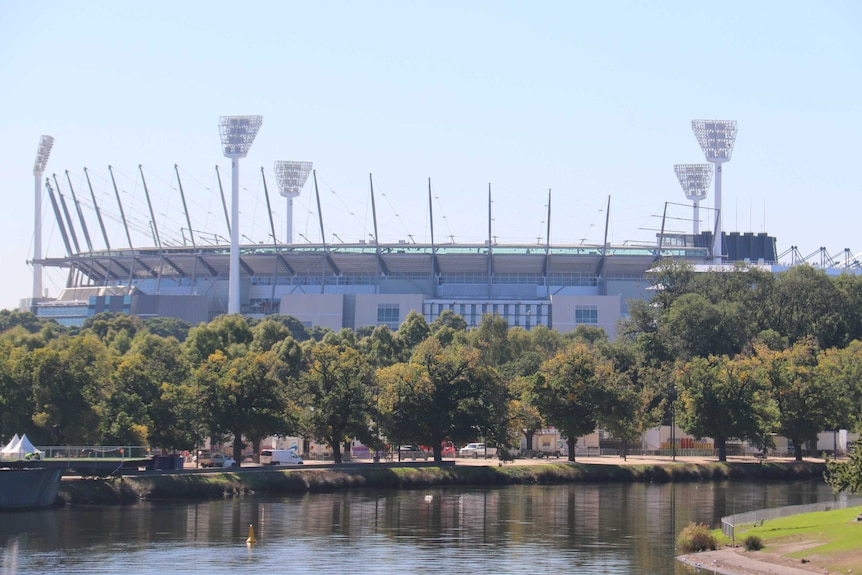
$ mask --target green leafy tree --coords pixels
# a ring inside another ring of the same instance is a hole
[[[507,447],[508,431],[507,396],[505,386],[495,371],[481,362],[479,351],[468,346],[452,345],[445,347],[433,335],[417,346],[409,362],[396,364],[378,371],[381,408],[384,414],[384,429],[387,436],[393,440],[431,446],[436,462],[442,461],[442,441],[449,440],[459,442],[475,440],[480,435]]]
[[[33,419],[35,425],[40,430],[45,443],[55,445],[96,443],[98,439],[97,432],[100,420],[99,406],[111,369],[111,361],[105,346],[92,334],[59,339],[52,346],[37,350],[33,354],[33,393],[35,405]]]
[[[339,464],[342,460],[341,445],[355,437],[367,443],[371,441],[370,422],[373,407],[372,394],[374,383],[374,372],[369,364],[355,348],[321,343],[311,348],[307,372],[299,380],[298,385],[305,404],[310,408],[305,412],[305,427],[308,434],[329,444],[333,451],[333,461]]]
[[[555,427],[567,438],[569,450],[569,461],[575,461],[575,450],[577,439],[596,430],[599,413],[608,398],[608,391],[605,383],[612,374],[612,364],[600,356],[596,348],[580,342],[575,342],[544,363],[534,383],[533,400],[544,420]]]
[[[827,462],[826,482],[830,485],[835,493],[847,492],[857,495],[862,495],[862,441],[856,440],[851,447],[849,460],[845,462],[831,461]]]
[[[407,315],[405,319],[396,332],[396,336],[400,343],[401,348],[408,356],[413,353],[414,349],[430,335],[430,329],[423,315],[412,309]]]
[[[246,319],[238,314],[219,316],[207,324],[201,324],[191,329],[184,345],[188,359],[193,367],[199,366],[218,350],[231,359],[244,355],[253,340],[253,333]]]
[[[279,360],[273,352],[257,353],[252,351],[231,361],[220,351],[216,351],[198,370],[196,378],[203,388],[205,414],[212,432],[229,434],[233,439],[233,457],[238,462],[242,461],[243,435],[251,431],[259,435],[285,432],[287,426],[285,418],[285,390],[279,378]]]
[[[824,429],[830,421],[830,416],[841,406],[832,384],[837,382],[833,379],[817,377],[818,358],[816,345],[813,340],[799,341],[789,349],[781,351],[774,351],[762,346],[757,347],[756,359],[760,362],[762,373],[769,388],[770,394],[778,409],[776,432],[793,442],[795,459],[801,462],[804,444],[816,440],[818,433]]]
[[[147,331],[151,334],[166,338],[173,337],[180,343],[184,342],[191,327],[189,323],[181,319],[172,317],[162,316],[143,319]]]
[[[750,441],[755,445],[764,447],[776,414],[767,389],[751,361],[744,358],[731,359],[725,356],[711,356],[707,358],[696,357],[687,362],[681,362],[676,370],[675,381],[683,409],[678,414],[677,420],[684,431],[697,438],[712,437],[718,452],[719,461],[727,461],[727,441],[733,438]]]
[[[830,395],[834,406],[829,411],[826,427],[836,430],[844,428],[854,430],[858,432],[862,431],[862,412],[859,408],[862,403],[862,341],[854,340],[845,348],[841,349],[835,348],[828,349],[818,355],[818,364],[816,370],[816,376],[824,388],[823,393]]]
[[[14,347],[8,339],[4,337],[0,339],[0,438],[10,437],[14,434],[28,433],[32,436],[33,428],[32,416],[33,412],[32,406],[33,382],[31,373],[32,369],[32,355],[30,351],[21,347]]]
[[[845,307],[841,293],[824,271],[803,265],[794,267],[776,277],[774,294],[769,304],[771,327],[794,343],[810,336],[814,338],[821,349],[847,344],[847,326],[844,319]]]
[[[662,402],[665,397],[664,390],[668,389],[667,380],[667,371],[644,363],[637,347],[630,342],[620,341],[605,345],[601,349],[602,355],[613,363],[613,369],[607,381],[607,399],[599,417],[599,422],[603,429],[613,437],[622,440],[621,458],[627,459],[628,446],[641,438],[645,431],[661,423],[662,413]]]

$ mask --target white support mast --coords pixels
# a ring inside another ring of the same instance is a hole
[[[35,208],[33,268],[34,272],[33,285],[33,303],[44,296],[42,281],[42,265],[38,262],[42,259],[41,200],[42,176],[51,152],[54,142],[54,137],[47,135],[43,135],[40,140],[34,165],[33,171],[35,183]]]

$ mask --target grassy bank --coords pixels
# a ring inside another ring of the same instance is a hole
[[[359,465],[337,469],[268,470],[228,471],[222,473],[152,474],[105,479],[75,479],[61,481],[59,498],[67,504],[115,504],[130,503],[144,499],[209,499],[256,493],[304,493],[359,488],[410,488],[447,485],[479,485],[554,484],[578,482],[672,482],[739,480],[790,480],[822,477],[826,466],[819,463],[676,463],[641,465],[606,465],[567,463],[515,466],[390,467],[383,465]]]
[[[862,573],[862,553],[859,548],[862,537],[862,522],[858,521],[862,508],[856,507],[829,511],[809,513],[768,520],[746,529],[743,533],[737,535],[737,542],[746,537],[753,536],[759,537],[765,546],[759,551],[747,552],[752,558],[767,555],[778,556],[800,564],[807,563],[827,570],[832,573]],[[713,532],[720,542],[727,544],[731,543],[718,530]]]

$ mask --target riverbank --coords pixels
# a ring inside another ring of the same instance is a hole
[[[86,478],[68,479],[61,482],[58,499],[65,504],[127,504],[142,500],[167,499],[210,499],[258,493],[283,494],[329,491],[340,489],[377,488],[411,489],[430,486],[459,485],[499,486],[521,484],[557,484],[579,482],[674,482],[748,480],[793,480],[822,478],[826,464],[817,461],[747,462],[683,461],[673,462],[631,461],[611,463],[608,457],[605,461],[580,463],[531,461],[501,465],[496,461],[447,462],[440,466],[423,462],[403,465],[358,463],[335,466],[306,465],[301,468],[281,469],[254,467],[193,473],[178,472],[162,473],[149,472],[115,478],[91,479]]]

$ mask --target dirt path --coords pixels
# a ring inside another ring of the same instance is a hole
[[[726,547],[718,550],[680,556],[679,560],[686,564],[705,571],[727,575],[810,575],[811,573],[826,574],[831,572],[811,564],[787,558],[777,554],[762,551],[748,552],[740,548]]]

